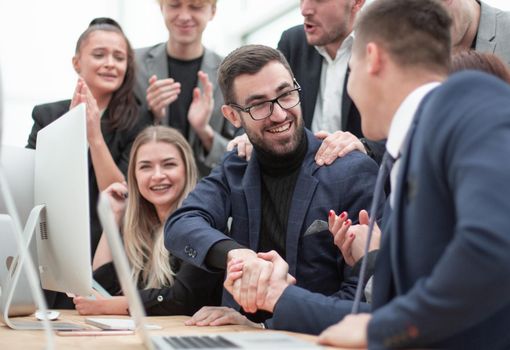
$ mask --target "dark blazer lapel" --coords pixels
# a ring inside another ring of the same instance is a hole
[[[242,182],[242,186],[244,190],[246,200],[247,212],[249,226],[247,234],[249,235],[249,248],[257,252],[258,248],[260,231],[261,217],[261,189],[260,168],[254,152],[245,172]]]
[[[289,212],[286,239],[286,255],[285,259],[289,265],[289,273],[295,276],[297,262],[298,246],[303,228],[303,224],[306,217],[308,209],[312,201],[312,198],[319,181],[311,175],[318,168],[314,159],[315,152],[318,147],[312,144],[318,142],[311,137],[306,133],[308,140],[308,151],[297,179]]]
[[[289,214],[286,239],[286,260],[289,265],[289,273],[295,276],[297,261],[298,245],[304,221],[314,193],[319,181],[310,175],[313,168],[308,165],[304,165],[299,175],[296,183],[291,206],[289,210]]]
[[[322,57],[313,46],[310,46],[308,52],[309,53],[308,58],[303,66],[303,80],[298,82],[306,91],[304,94],[304,102],[303,117],[307,128],[311,129],[312,121],[319,89],[322,66]]]
[[[344,81],[342,98],[341,113],[342,118],[341,119],[341,130],[343,131],[347,130],[348,126],[348,120],[350,116],[352,105],[353,107],[353,102],[347,92],[347,84],[350,72],[350,70],[348,66],[345,76],[345,80]]]
[[[388,232],[390,242],[391,262],[392,275],[395,277],[400,276],[399,271],[399,255],[397,254],[398,250],[399,238],[401,234],[401,212],[404,199],[407,170],[409,163],[409,149],[407,149],[402,156],[400,162],[399,173],[397,177],[397,182],[394,190],[394,203],[393,214],[391,217],[390,228]],[[395,286],[397,295],[399,295],[401,290],[400,284],[397,278],[394,278]]]
[[[412,123],[410,127],[402,148],[401,149],[402,155],[400,159],[399,173],[397,175],[397,180],[394,192],[394,204],[390,234],[391,260],[393,274],[395,282],[395,286],[397,295],[401,294],[402,290],[402,287],[397,276],[402,276],[399,272],[400,265],[399,264],[398,246],[401,235],[405,234],[402,230],[402,226],[401,217],[406,195],[408,180],[407,174],[408,174],[410,159],[410,155],[412,150],[413,140],[417,126],[419,122],[425,102],[430,95],[429,93],[421,102],[416,112]]]

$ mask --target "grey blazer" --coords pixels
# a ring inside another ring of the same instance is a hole
[[[510,12],[506,12],[492,7],[483,2],[480,1],[481,7],[481,12],[475,47],[477,51],[488,52],[496,54],[505,62],[510,65]]]
[[[217,83],[217,70],[223,58],[209,49],[205,48],[204,55],[200,69],[208,74],[210,80],[213,84],[214,109],[209,123],[215,133],[211,150],[207,155],[199,138],[191,128],[188,140],[193,150],[201,177],[209,174],[210,170],[218,163],[226,149],[227,142],[233,137],[235,130],[234,126],[224,118],[221,112],[221,107],[224,103],[221,91]],[[148,86],[149,77],[154,74],[160,79],[169,77],[167,62],[166,42],[150,47],[142,48],[135,50],[135,58],[137,66],[135,93],[142,105],[144,111],[153,117],[146,103],[146,90]],[[169,116],[169,108],[167,108],[167,120]],[[202,88],[201,83],[198,81],[198,86]]]

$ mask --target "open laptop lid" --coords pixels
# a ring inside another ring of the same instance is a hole
[[[146,328],[146,323],[144,319],[145,313],[141,300],[136,287],[131,278],[130,268],[127,257],[125,253],[119,230],[115,221],[114,215],[107,195],[101,193],[99,197],[98,206],[98,213],[103,229],[108,241],[117,275],[120,281],[122,290],[128,301],[130,313],[136,325],[136,333],[141,336],[143,342],[146,348],[150,350],[155,349]]]
[[[323,349],[318,345],[281,333],[268,331],[264,332],[245,332],[219,333],[196,336],[149,336],[144,318],[145,312],[136,287],[131,278],[130,269],[118,228],[107,196],[101,193],[98,204],[98,214],[109,244],[117,274],[124,294],[128,299],[130,312],[136,326],[136,331],[142,338],[144,344],[147,349],[154,349],[156,344],[159,349],[228,349],[232,348],[239,349],[258,349],[263,348],[268,350],[301,349]],[[214,342],[223,341],[232,342],[229,344],[221,344],[215,347],[205,343],[205,337]],[[182,342],[190,341],[196,346],[186,345]],[[198,346],[194,338],[198,338],[202,346]]]

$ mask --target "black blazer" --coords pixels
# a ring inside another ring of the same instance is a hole
[[[302,99],[301,103],[305,125],[309,130],[311,128],[314,111],[319,89],[323,57],[317,51],[314,46],[308,44],[303,27],[303,25],[298,25],[283,32],[277,47],[284,55],[288,61],[296,79],[302,88]],[[349,95],[347,93],[347,83],[350,70],[347,69],[346,77],[343,83],[344,85],[341,109],[342,111],[342,123],[341,130],[350,132],[359,138],[363,138],[361,127],[361,120],[359,112]],[[374,142],[366,140],[366,143],[373,154],[370,154],[379,164],[385,149],[384,142]]]
[[[312,121],[319,88],[323,57],[318,52],[314,46],[308,44],[303,27],[303,25],[298,25],[283,32],[280,40],[278,44],[278,48],[284,55],[288,61],[295,76],[302,89],[302,103],[303,117],[307,128],[311,129]],[[361,130],[361,123],[359,113],[356,107],[347,93],[346,87],[349,69],[345,78],[342,102],[342,106],[338,106],[342,109],[342,126],[341,130],[350,132],[359,138],[363,136]]]
[[[105,117],[102,119],[101,128],[103,136],[114,161],[121,171],[126,175],[129,158],[130,149],[135,138],[142,129],[151,124],[151,121],[147,118],[139,117],[139,121],[130,129],[126,130],[111,130],[107,125]],[[65,114],[69,109],[71,100],[64,100],[35,106],[32,113],[32,117],[34,121],[33,127],[28,139],[27,148],[36,149],[37,135],[38,131]],[[89,196],[90,214],[91,236],[91,252],[93,256],[100,238],[102,231],[97,214],[98,187],[92,163],[89,155]],[[108,116],[108,110],[106,110],[104,116]]]

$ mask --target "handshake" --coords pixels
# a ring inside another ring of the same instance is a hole
[[[228,252],[226,276],[224,286],[234,299],[246,312],[253,313],[259,310],[273,312],[275,305],[286,288],[291,284],[296,284],[295,278],[288,273],[289,267],[285,260],[275,251],[264,253],[256,253],[249,249],[235,249]],[[353,266],[364,256],[365,252],[368,231],[369,215],[364,209],[359,212],[359,220],[357,225],[353,225],[346,211],[338,215],[333,211],[329,212],[327,223],[319,220],[313,223],[309,229],[316,231],[329,230],[333,236],[334,243],[340,251],[347,265]],[[380,243],[380,231],[376,224],[368,252],[378,248]]]
[[[295,284],[296,280],[288,272],[289,266],[285,261],[277,252],[273,251],[265,253],[256,253],[249,249],[233,249],[228,254],[226,277],[224,284],[225,289],[234,296],[234,299],[246,312],[253,313],[259,310],[263,310],[273,312],[275,305],[286,288],[291,284]]]

